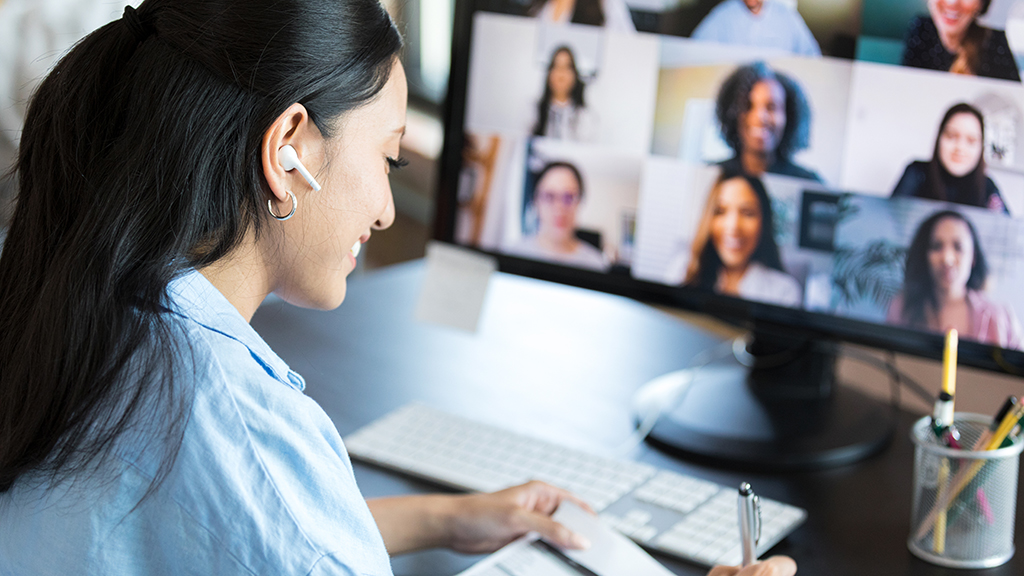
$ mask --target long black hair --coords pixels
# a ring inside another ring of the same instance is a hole
[[[6,491],[21,476],[32,469],[67,477],[103,460],[123,432],[135,426],[160,424],[168,451],[158,478],[173,464],[191,405],[189,392],[174,379],[177,331],[167,314],[167,285],[187,268],[202,268],[229,253],[250,232],[259,235],[270,190],[261,172],[262,135],[292,103],[302,103],[325,138],[334,134],[337,117],[371,100],[385,86],[402,40],[378,0],[146,0],[136,11],[89,34],[58,63],[33,96],[28,109],[18,157],[19,196],[0,262],[0,491]]]
[[[987,186],[986,165],[983,153],[974,169],[964,177],[957,177],[951,174],[942,163],[939,152],[943,133],[951,119],[958,114],[970,114],[978,120],[981,130],[982,152],[984,151],[984,117],[978,109],[966,103],[958,103],[948,109],[940,123],[933,150],[933,155],[928,167],[925,186],[921,197],[987,208]],[[952,185],[957,181],[963,182],[963,185]]]
[[[730,180],[737,178],[742,178],[754,193],[758,201],[762,221],[759,241],[749,260],[779,271],[785,271],[782,263],[774,229],[774,214],[769,196],[761,180],[754,176],[726,171],[720,175],[709,194],[692,249],[693,253],[683,285],[706,289],[715,289],[723,263],[710,237],[711,224],[718,201],[718,197],[724,184]]]
[[[555,49],[550,60],[545,78],[543,95],[537,106],[537,114],[538,120],[532,133],[536,136],[544,136],[547,129],[548,118],[552,97],[550,82],[550,75],[554,67],[558,54],[564,53],[569,56],[574,76],[574,84],[569,96],[574,107],[579,108],[585,107],[584,93],[585,89],[585,84],[579,73],[574,54],[570,47],[562,45]]]
[[[720,88],[716,102],[716,115],[722,136],[726,143],[739,155],[742,151],[741,129],[739,125],[741,117],[750,110],[750,95],[755,85],[759,82],[769,80],[779,82],[785,93],[786,125],[775,153],[779,158],[790,159],[794,153],[807,148],[810,142],[811,108],[800,85],[788,76],[774,70],[764,62],[758,61],[738,68],[725,80]]]
[[[943,219],[953,219],[965,223],[970,232],[974,248],[972,266],[966,288],[977,291],[983,289],[988,275],[988,267],[976,229],[966,217],[958,212],[950,210],[944,210],[935,213],[923,221],[919,226],[913,237],[906,256],[903,295],[902,323],[908,326],[923,328],[927,328],[927,311],[938,311],[938,302],[928,256],[935,227]]]

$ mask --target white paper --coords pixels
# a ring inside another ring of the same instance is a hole
[[[497,268],[496,260],[492,257],[467,249],[439,242],[431,242],[427,247],[425,275],[415,315],[416,320],[450,326],[471,332],[476,331],[486,295],[490,276]]]
[[[552,518],[591,541],[591,547],[586,550],[562,550],[563,554],[598,576],[673,576],[670,572],[631,540],[603,524],[599,519],[569,502],[563,502]],[[585,573],[553,555],[546,553],[533,543],[540,537],[535,533],[530,534],[508,545],[462,573],[458,576],[581,576]]]

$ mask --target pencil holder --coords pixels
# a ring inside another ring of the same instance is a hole
[[[992,420],[990,416],[963,413],[955,415],[954,422],[960,433],[960,445],[966,449],[949,448],[939,441],[933,431],[930,417],[921,418],[914,426],[911,434],[915,447],[915,455],[911,530],[908,540],[908,548],[915,556],[935,564],[955,568],[989,568],[1006,563],[1014,554],[1013,541],[1019,465],[1018,461],[1024,445],[1018,438],[1008,446],[989,451],[971,450],[989,430]]]

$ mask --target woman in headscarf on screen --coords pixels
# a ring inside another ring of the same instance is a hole
[[[1008,210],[994,182],[987,176],[984,155],[985,139],[984,118],[980,111],[967,103],[959,103],[948,109],[941,122],[934,146],[932,159],[928,162],[915,161],[908,165],[893,192],[891,197],[910,197],[923,198],[981,207],[1008,214]]]

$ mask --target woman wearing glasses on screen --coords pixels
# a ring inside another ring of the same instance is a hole
[[[1010,214],[994,182],[986,175],[984,118],[980,111],[968,104],[960,103],[948,109],[940,124],[931,162],[915,161],[908,165],[893,192],[891,197],[910,197],[925,198],[987,208],[990,210]]]
[[[1020,81],[1018,68],[1004,32],[987,28],[978,24],[977,18],[984,15],[991,4],[991,0],[927,0],[929,15],[916,17],[907,31],[901,63],[907,66],[971,75]]]
[[[734,173],[745,173],[758,178],[766,172],[818,181],[822,180],[816,173],[792,162],[791,156],[809,145],[811,114],[810,106],[800,86],[788,76],[775,71],[762,61],[737,68],[721,86],[716,103],[716,114],[723,139],[735,153],[733,157],[721,163],[723,170]]]
[[[1003,348],[1020,349],[1022,345],[1020,323],[1012,310],[989,299],[984,292],[989,270],[974,226],[960,213],[953,211],[941,211],[932,215],[920,224],[907,251],[903,291],[892,301],[887,314],[887,322],[921,330],[943,333],[954,327],[964,337]]]
[[[802,301],[802,290],[798,281],[784,271],[778,246],[774,238],[773,212],[770,199],[761,181],[751,176],[723,173],[711,189],[693,242],[683,282],[685,286],[699,288],[745,299],[798,308]],[[681,263],[675,263],[674,269],[682,268]]]
[[[559,139],[577,141],[593,141],[596,132],[594,115],[585,105],[584,93],[586,86],[579,73],[573,51],[565,45],[555,49],[549,64],[542,97],[537,106],[537,121],[533,129],[533,135]]]
[[[578,168],[571,163],[559,161],[546,164],[535,177],[529,201],[536,215],[536,232],[525,236],[517,243],[505,250],[510,254],[526,258],[544,260],[581,268],[603,271],[610,267],[602,251],[577,237],[576,218],[578,209],[584,196],[584,180]]]

